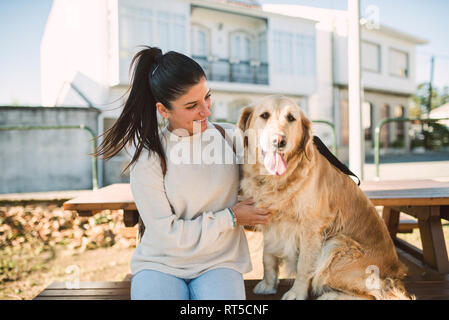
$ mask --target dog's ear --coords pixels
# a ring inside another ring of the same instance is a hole
[[[238,127],[243,135],[243,146],[246,147],[248,146],[248,138],[244,133],[248,127],[253,113],[254,109],[252,106],[248,106],[244,108],[243,107],[238,123]]]
[[[313,138],[311,128],[311,122],[301,111],[301,118],[302,132],[303,136],[301,142],[299,146],[299,151],[304,153],[307,159],[310,160],[313,154]]]
[[[254,109],[252,106],[248,106],[244,108],[243,108],[239,118],[238,124],[238,128],[244,132],[246,131],[247,127],[248,126],[252,116]]]

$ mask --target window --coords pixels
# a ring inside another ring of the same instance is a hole
[[[280,48],[281,52],[282,70],[283,73],[289,74],[293,73],[294,68],[293,67],[293,35],[290,33],[284,32],[282,33],[281,34],[281,44]]]
[[[158,12],[157,15],[157,41],[158,45],[162,50],[164,53],[170,46],[170,17],[169,13],[165,12]]]
[[[124,83],[128,82],[128,72],[132,57],[141,49],[140,45],[156,46],[161,48],[164,53],[170,50],[181,52],[186,52],[186,19],[184,15],[160,11],[156,12],[146,8],[126,6],[119,6],[119,53],[120,81]]]
[[[293,59],[293,42],[292,44],[293,36],[291,33],[279,31],[274,31],[275,68],[277,72],[287,74],[292,73]]]
[[[191,30],[191,51],[193,56],[207,57],[209,54],[209,31],[205,28],[201,26],[197,25],[192,25]]]
[[[129,66],[132,58],[141,48],[137,47],[140,45],[147,45],[153,42],[152,31],[152,11],[145,9],[139,9],[127,7],[120,7],[119,34],[119,47],[120,79],[128,79]]]
[[[274,37],[274,58],[275,70],[280,73],[289,74],[295,74],[303,76],[313,76],[315,73],[315,38],[311,36],[280,31],[274,31],[273,35]]]
[[[381,146],[385,148],[389,146],[388,145],[390,140],[390,135],[392,123],[387,123],[380,132],[380,140]],[[380,120],[391,117],[390,113],[390,106],[387,104],[382,104],[380,110]]]
[[[168,12],[158,11],[157,14],[157,22],[156,31],[157,29],[156,45],[160,47],[164,53],[165,52],[172,50],[179,52],[184,52],[186,48],[185,47],[185,40],[186,36],[185,31],[185,19],[184,15],[176,14],[172,14]]]
[[[267,53],[268,52],[267,45],[267,36],[266,32],[264,32],[258,35],[258,57],[259,61],[264,62],[268,62],[268,58]]]
[[[178,14],[172,14],[171,17],[171,22],[173,23],[172,28],[173,32],[172,39],[172,44],[171,46],[172,50],[179,52],[185,52],[186,48],[186,41],[185,43],[186,36],[185,19],[184,15]]]
[[[396,134],[397,140],[402,141],[404,140],[405,136],[405,123],[406,122],[400,121],[396,123]],[[400,118],[405,117],[405,107],[402,106],[402,105],[398,105],[394,107],[394,116]]]
[[[372,136],[374,123],[373,114],[374,109],[372,104],[368,102],[363,102],[362,105],[362,117],[365,140],[373,140],[373,134]]]
[[[363,41],[361,47],[362,62],[362,66],[363,70],[368,71],[381,73],[381,64],[380,45],[373,43],[365,41]]]
[[[244,32],[237,32],[232,34],[231,35],[231,50],[230,54],[231,72],[231,82],[253,83],[254,77],[251,66],[250,62],[253,58],[253,41],[251,35]]]
[[[297,34],[296,37],[296,74],[300,75],[309,76],[314,75],[315,71],[315,37]]]
[[[409,75],[409,60],[408,53],[400,51],[396,49],[390,49],[389,54],[389,62],[390,74],[394,76],[403,77],[408,77]]]
[[[231,56],[230,54],[231,59],[234,59],[242,61],[248,61],[252,59],[252,41],[251,36],[243,32],[239,32],[232,34],[231,39]]]
[[[207,78],[212,80],[211,78],[210,69],[211,71],[209,60],[208,62],[208,57],[210,54],[209,49],[210,45],[209,44],[210,34],[208,29],[199,25],[191,25],[191,53],[192,57],[196,62],[200,64],[206,74]]]

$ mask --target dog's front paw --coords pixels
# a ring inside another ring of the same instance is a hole
[[[292,288],[288,291],[282,296],[282,300],[304,300],[307,298],[307,294],[303,294]]]
[[[271,294],[275,294],[277,290],[276,288],[276,284],[272,285],[266,284],[268,283],[264,280],[262,280],[254,287],[253,292],[254,294],[265,295]]]

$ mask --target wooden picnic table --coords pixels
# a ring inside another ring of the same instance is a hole
[[[375,206],[384,206],[382,216],[386,224],[395,245],[420,260],[440,273],[449,273],[449,264],[441,220],[442,219],[449,220],[449,182],[442,182],[428,179],[430,180],[400,180],[394,181],[362,182],[361,188],[370,199]],[[407,242],[396,237],[399,221],[399,216],[401,212],[405,213],[414,217],[418,220],[418,225],[423,249],[421,250],[413,246]]]
[[[394,241],[395,245],[422,261],[440,273],[449,273],[449,262],[442,228],[441,219],[449,220],[449,182],[441,182],[433,180],[400,180],[396,181],[363,181],[360,186],[375,206],[383,206],[382,216]],[[89,216],[106,209],[115,210],[120,209],[124,210],[124,218],[125,226],[130,227],[139,224],[137,240],[144,233],[144,227],[137,210],[130,188],[129,184],[113,184],[68,201],[64,203],[64,210],[75,210],[82,216]],[[401,211],[417,219],[421,237],[423,251],[396,237],[398,232]]]

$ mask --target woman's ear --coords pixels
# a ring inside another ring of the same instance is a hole
[[[168,119],[170,115],[169,111],[168,110],[162,103],[158,102],[156,103],[156,107],[159,113],[164,119]]]
[[[238,128],[244,132],[247,128],[247,126],[249,123],[251,119],[254,108],[250,106],[246,106],[248,107],[243,108],[241,114],[239,118],[238,124]]]

